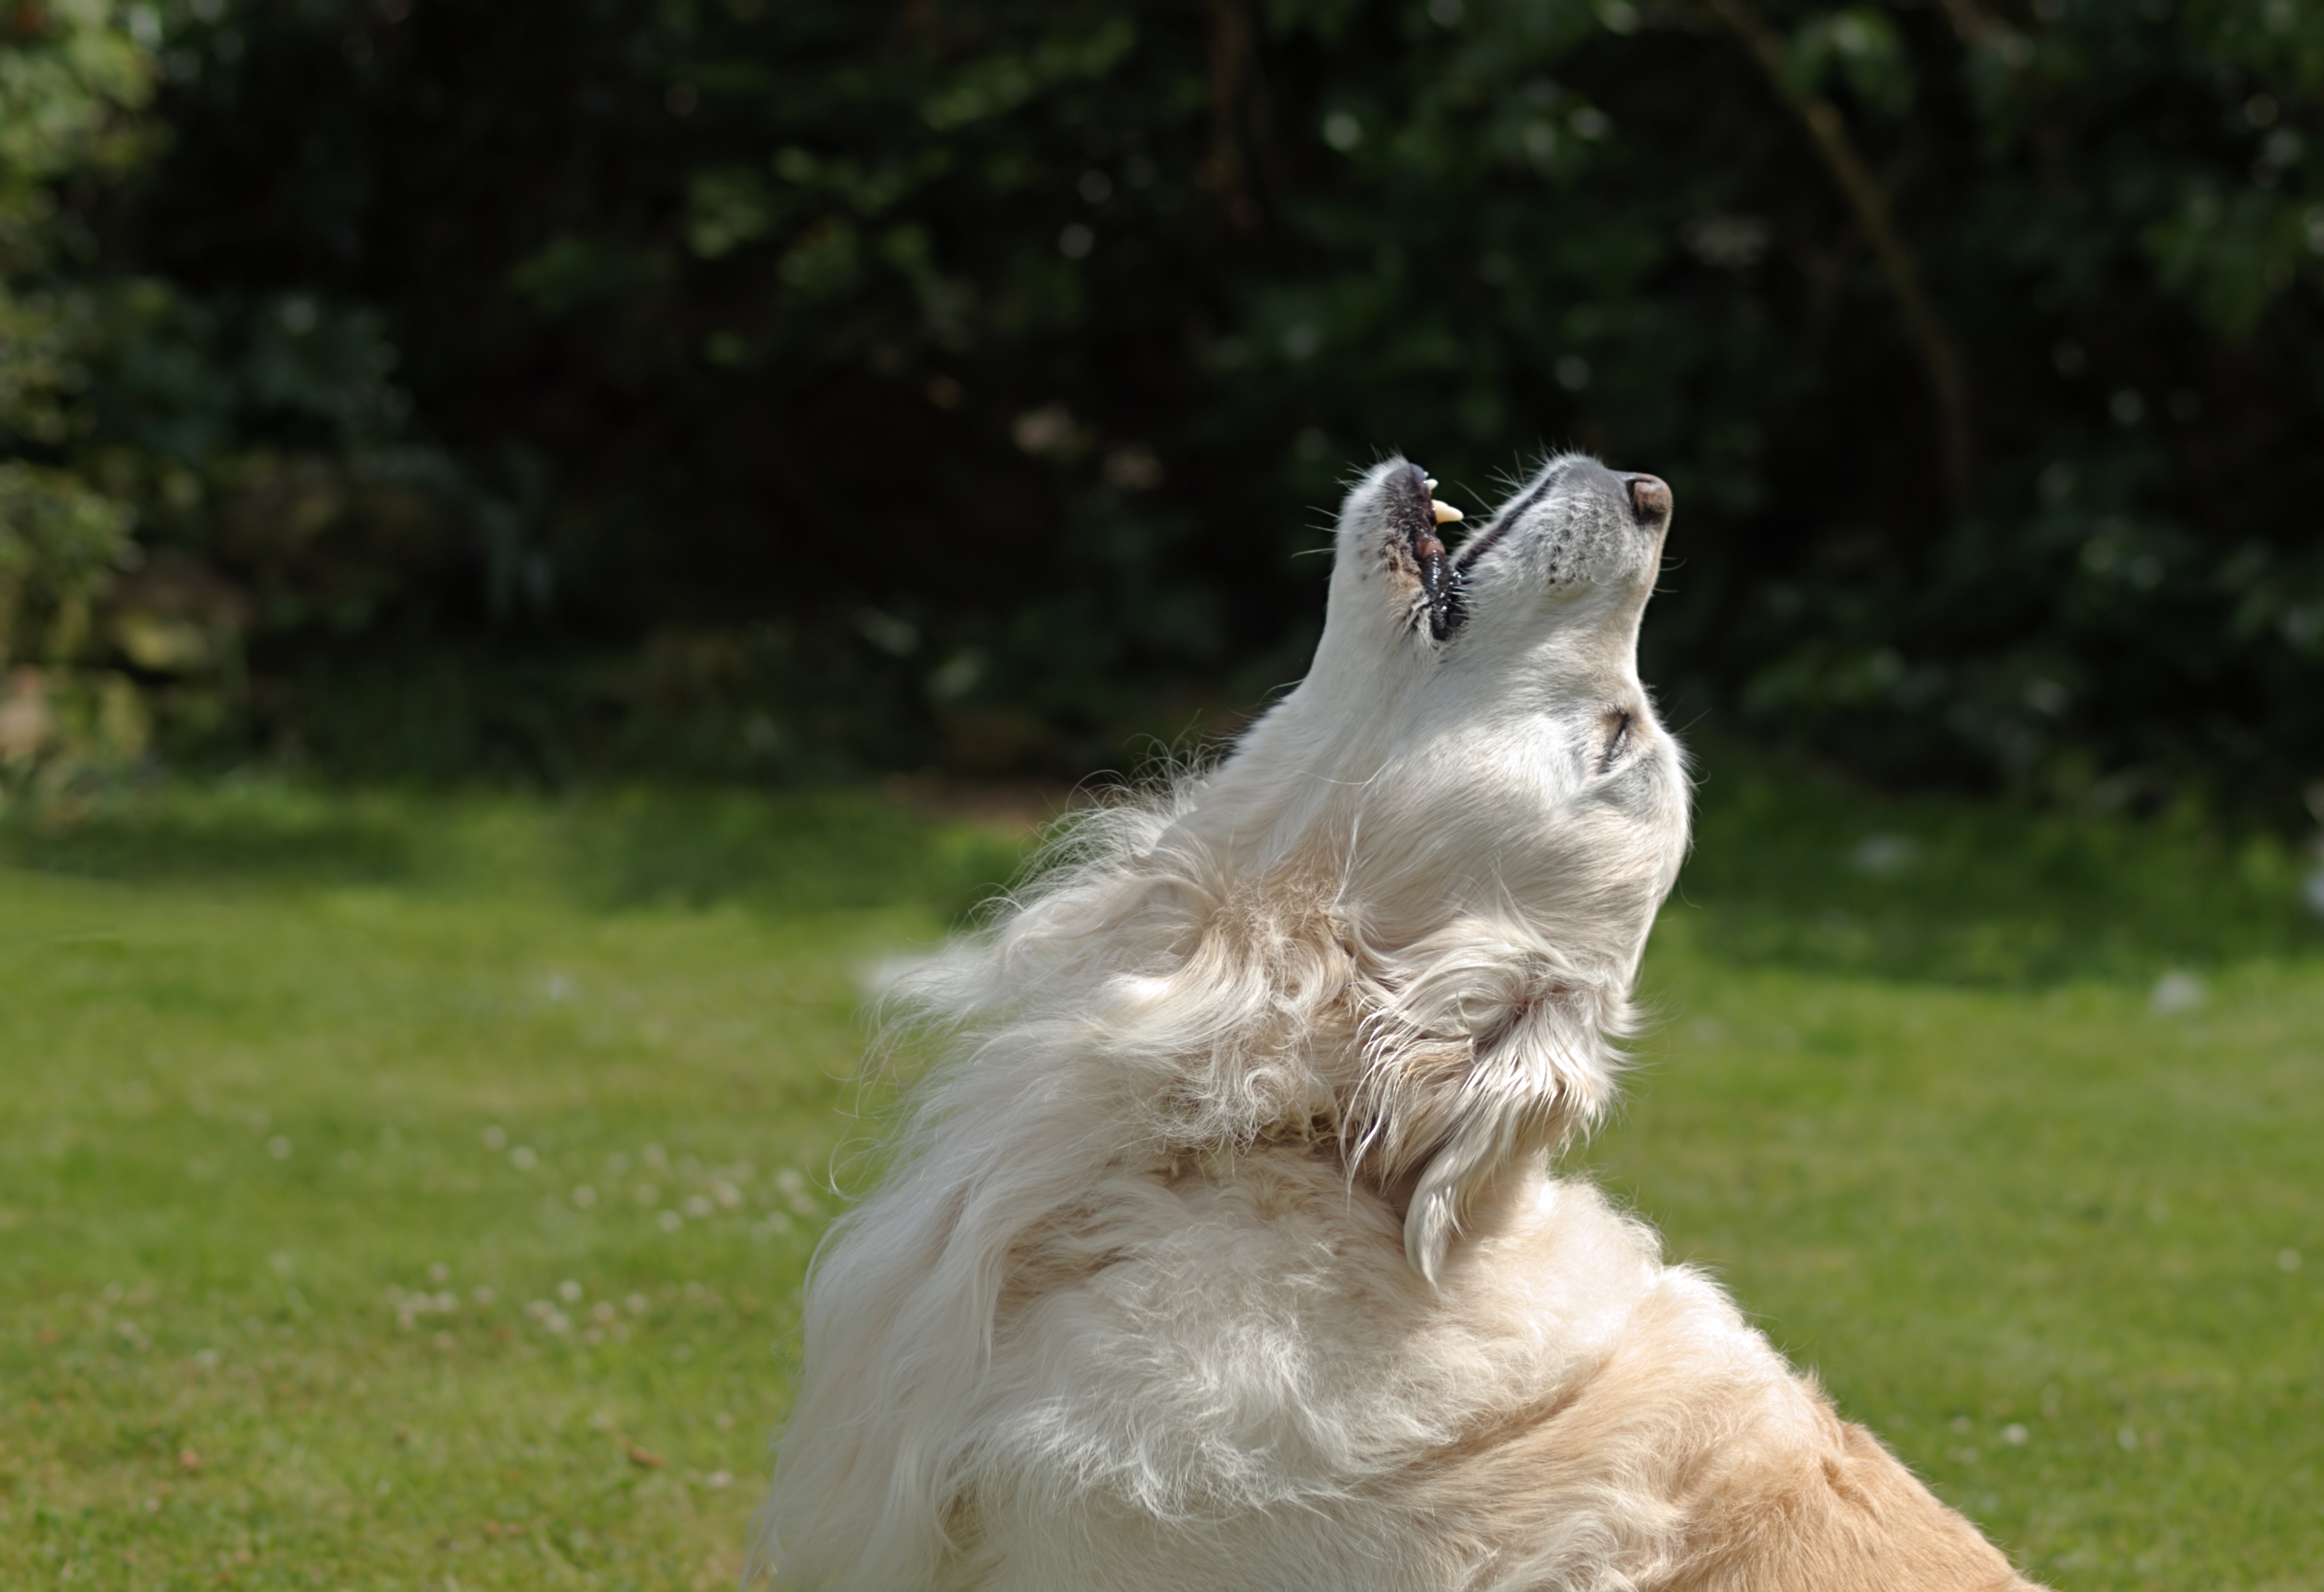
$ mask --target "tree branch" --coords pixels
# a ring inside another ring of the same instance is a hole
[[[1777,95],[1804,127],[1871,250],[1914,345],[1939,414],[1941,445],[1941,476],[1950,508],[1960,511],[1968,502],[1973,468],[1967,383],[1958,354],[1922,288],[1914,263],[1893,225],[1886,197],[1850,143],[1840,111],[1826,98],[1800,91],[1787,77],[1784,44],[1746,0],[1704,0],[1709,8],[1754,57]]]

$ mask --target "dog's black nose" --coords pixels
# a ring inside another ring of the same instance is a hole
[[[1628,494],[1635,513],[1643,520],[1667,519],[1673,508],[1673,493],[1666,483],[1653,475],[1641,474],[1626,477]]]

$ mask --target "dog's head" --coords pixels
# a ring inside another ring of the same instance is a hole
[[[1434,501],[1432,480],[1401,458],[1373,467],[1351,492],[1340,513],[1326,627],[1308,677],[1247,737],[1202,805],[1234,827],[1245,861],[1265,870],[1304,850],[1329,849],[1349,897],[1392,940],[1423,937],[1452,916],[1497,903],[1554,930],[1573,957],[1629,966],[1684,847],[1686,787],[1679,750],[1658,723],[1637,669],[1637,636],[1673,513],[1670,488],[1652,475],[1615,473],[1586,456],[1555,456],[1455,548],[1444,539],[1457,516]]]
[[[1249,873],[1328,873],[1337,888],[1336,913],[1365,968],[1370,1055],[1360,1128],[1387,1170],[1414,1189],[1406,1231],[1414,1263],[1433,1276],[1468,1193],[1504,1164],[1590,1124],[1609,1097],[1629,988],[1655,913],[1674,880],[1686,838],[1687,785],[1679,750],[1657,722],[1636,667],[1636,640],[1672,515],[1671,490],[1655,476],[1618,473],[1582,456],[1554,457],[1456,548],[1425,473],[1399,458],[1370,470],[1342,507],[1325,632],[1307,679],[1250,733],[1189,817]]]

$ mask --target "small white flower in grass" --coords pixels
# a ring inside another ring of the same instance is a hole
[[[706,1219],[712,1214],[713,1207],[711,1201],[701,1195],[689,1196],[683,1203],[684,1213],[688,1217],[698,1220]]]
[[[610,1411],[600,1409],[592,1413],[588,1420],[588,1425],[592,1430],[602,1432],[611,1431],[614,1424],[614,1418]]]
[[[722,1182],[714,1189],[714,1196],[720,1206],[731,1210],[742,1205],[742,1197],[739,1190],[733,1183]]]
[[[1892,833],[1876,833],[1863,837],[1849,853],[1850,865],[1857,871],[1876,878],[1892,878],[1907,870],[1920,859],[1919,844],[1909,837]]]
[[[2173,971],[2164,974],[2154,986],[2151,998],[2151,1008],[2159,1015],[2174,1017],[2200,1008],[2206,998],[2205,986],[2200,979],[2186,971]]]
[[[451,1352],[456,1347],[456,1340],[453,1335],[447,1331],[438,1331],[433,1338],[433,1347],[440,1352]]]
[[[711,1472],[705,1478],[706,1485],[715,1489],[724,1489],[732,1485],[733,1478],[731,1473],[723,1469]]]
[[[632,1293],[624,1299],[624,1307],[633,1315],[643,1315],[649,1308],[649,1302],[642,1294]]]
[[[491,1125],[483,1129],[481,1136],[484,1147],[496,1153],[506,1148],[508,1138],[505,1130],[498,1125]]]
[[[544,1319],[552,1313],[553,1308],[546,1300],[537,1299],[528,1302],[524,1308],[524,1313],[529,1317],[537,1321]]]
[[[2135,1430],[2128,1426],[2124,1426],[2116,1433],[2116,1442],[2126,1452],[2136,1450],[2140,1443],[2140,1437]]]
[[[643,1146],[640,1153],[640,1158],[645,1164],[657,1170],[665,1170],[668,1165],[668,1156],[663,1147],[658,1144],[650,1143]]]
[[[609,1322],[615,1319],[616,1310],[612,1302],[601,1300],[591,1307],[590,1312],[591,1318],[601,1324]]]
[[[434,1310],[438,1313],[447,1313],[456,1311],[459,1302],[456,1296],[448,1291],[435,1293],[432,1302]]]
[[[659,1191],[656,1186],[649,1183],[641,1183],[635,1188],[634,1195],[640,1204],[650,1207],[658,1203],[659,1197]]]
[[[567,1279],[558,1284],[555,1291],[559,1300],[567,1304],[577,1302],[584,1295],[584,1289],[576,1280]]]
[[[538,1163],[538,1155],[530,1146],[519,1146],[509,1152],[509,1161],[512,1166],[521,1172],[531,1170]]]
[[[292,1152],[291,1143],[286,1136],[272,1136],[266,1143],[265,1149],[268,1155],[278,1161],[287,1159]]]
[[[684,1218],[676,1210],[662,1210],[657,1218],[657,1225],[663,1232],[675,1232],[682,1226]]]
[[[785,1167],[776,1173],[774,1180],[779,1190],[787,1195],[796,1195],[804,1192],[806,1185],[806,1181],[802,1173],[795,1167]]]
[[[570,1330],[573,1323],[570,1318],[561,1311],[551,1311],[543,1321],[543,1327],[553,1335],[563,1335]]]
[[[477,1305],[488,1307],[495,1302],[497,1298],[496,1291],[489,1285],[479,1285],[472,1291],[472,1298]]]
[[[586,1210],[594,1208],[598,1200],[595,1188],[584,1183],[573,1189],[570,1195],[571,1202],[578,1209]]]
[[[2021,1446],[2028,1441],[2030,1434],[2026,1425],[2013,1422],[2004,1427],[2000,1434],[2003,1443],[2012,1446]]]
[[[2285,1248],[2277,1255],[2275,1263],[2279,1269],[2288,1274],[2298,1271],[2301,1264],[2301,1257],[2298,1249]]]

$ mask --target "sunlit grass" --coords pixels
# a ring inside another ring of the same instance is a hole
[[[732,1586],[784,1383],[797,1280],[825,1219],[834,1149],[869,1132],[845,1075],[861,1044],[859,979],[882,957],[931,940],[1014,860],[1009,835],[915,819],[881,800],[641,793],[583,800],[314,794],[258,786],[169,791],[0,833],[0,1584],[28,1587],[680,1587]],[[1690,1256],[1718,1270],[1785,1347],[2041,1577],[2065,1587],[2312,1587],[2324,1556],[2324,1409],[2315,1366],[2324,1334],[2324,968],[2292,853],[2152,827],[2051,827],[1974,808],[1877,805],[1796,781],[1726,791],[1714,766],[1703,848],[1649,958],[1649,997],[1665,1020],[1641,1049],[1632,1104],[1586,1159]]]

